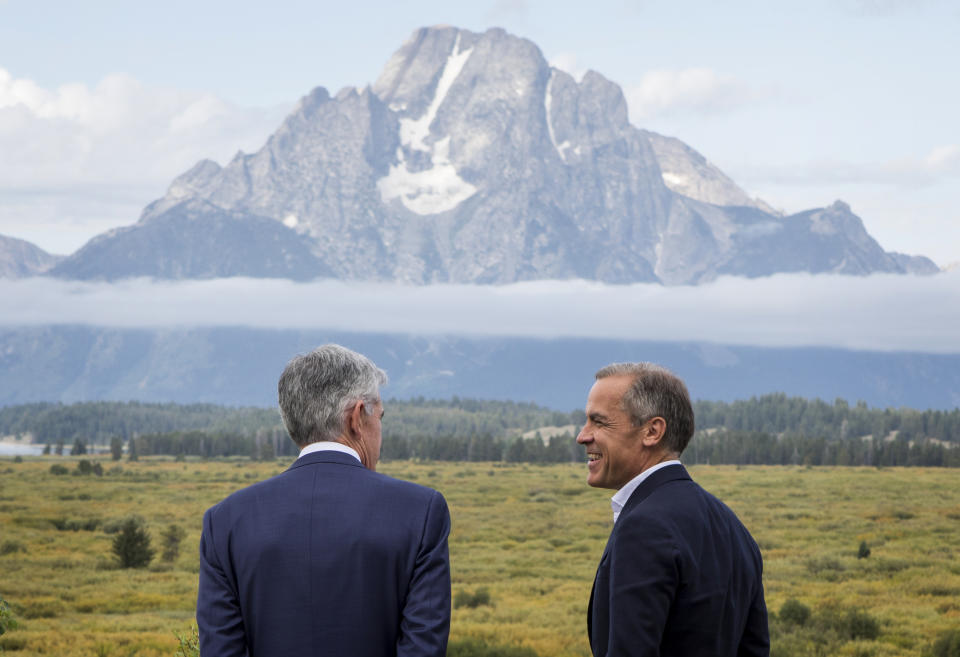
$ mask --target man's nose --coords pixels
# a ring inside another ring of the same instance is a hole
[[[576,442],[581,444],[589,442],[592,438],[592,436],[588,435],[587,426],[585,425],[580,431],[576,438]]]

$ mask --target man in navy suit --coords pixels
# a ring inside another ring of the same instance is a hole
[[[301,449],[299,457],[286,472],[234,493],[205,512],[202,529],[197,617],[201,653],[206,657],[292,657],[321,655],[359,657],[445,656],[450,616],[450,583],[448,550],[449,514],[444,498],[436,491],[374,472],[380,453],[383,408],[378,388],[386,382],[386,375],[367,358],[338,345],[327,345],[293,359],[283,372],[278,385],[280,409],[287,431]]]
[[[747,530],[728,507],[694,483],[678,459],[694,433],[693,410],[684,382],[663,368],[649,363],[620,363],[599,370],[586,405],[587,420],[576,440],[587,449],[589,486],[617,489],[611,501],[614,525],[595,577],[588,613],[588,636],[595,657],[739,657],[770,654],[767,616],[761,579],[762,565],[760,551]]]

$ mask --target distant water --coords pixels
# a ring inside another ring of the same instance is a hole
[[[41,444],[21,443],[14,443],[0,442],[0,456],[13,455],[41,455],[45,446]]]

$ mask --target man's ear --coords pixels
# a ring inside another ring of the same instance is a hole
[[[361,400],[355,403],[348,413],[347,429],[352,438],[359,439],[364,414],[365,414],[364,402]]]
[[[643,428],[642,439],[643,444],[647,447],[651,447],[658,446],[666,431],[666,422],[664,418],[657,416],[647,422]]]

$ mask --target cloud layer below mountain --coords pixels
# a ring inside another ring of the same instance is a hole
[[[334,281],[299,282],[238,278],[203,281],[164,282],[139,279],[112,284],[67,282],[44,278],[0,281],[0,294],[5,306],[0,326],[75,324],[136,328],[211,326],[339,330],[391,333],[557,337],[584,337],[669,341],[703,341],[725,344],[767,346],[823,346],[862,350],[960,353],[960,270],[927,277],[884,275],[857,277],[784,274],[762,279],[723,278],[709,284],[693,287],[665,287],[649,284],[610,286],[584,281],[540,281],[501,286],[434,285],[421,287]]]

